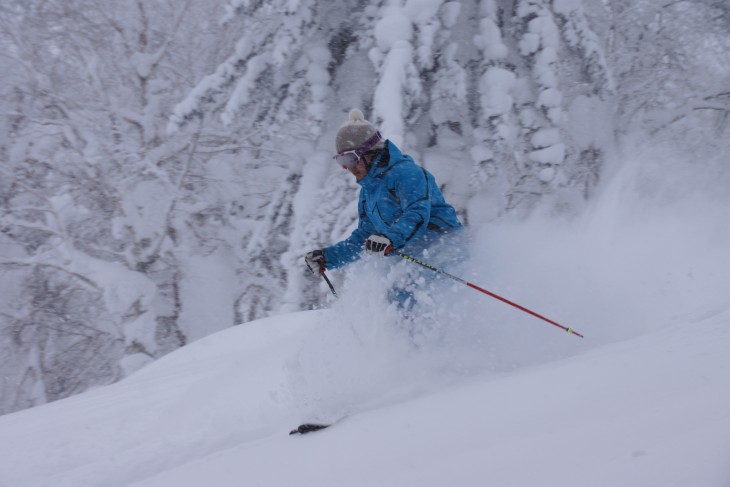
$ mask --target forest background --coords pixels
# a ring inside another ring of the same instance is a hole
[[[730,4],[722,0],[385,0],[381,1],[257,0],[204,1],[4,0],[0,12],[0,413],[8,413],[72,395],[122,378],[160,356],[221,329],[274,314],[327,306],[328,293],[302,266],[302,253],[345,237],[356,223],[356,183],[332,162],[334,133],[352,107],[359,107],[391,139],[435,175],[447,197],[472,232],[529,218],[574,223],[630,158],[640,190],[668,200],[694,191],[727,201],[730,94]],[[654,184],[656,174],[679,173],[681,182],[668,188]]]

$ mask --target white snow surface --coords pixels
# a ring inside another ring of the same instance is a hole
[[[164,486],[387,486],[502,485],[725,487],[730,481],[730,362],[726,347],[730,340],[730,313],[727,309],[717,315],[538,366],[508,372],[468,374],[431,373],[430,380],[403,381],[379,370],[381,383],[361,386],[377,392],[360,402],[330,413],[332,417],[313,417],[323,399],[345,404],[357,385],[338,389],[339,379],[328,377],[344,367],[356,382],[367,375],[341,354],[343,348],[380,360],[366,338],[359,351],[353,341],[336,351],[333,340],[312,341],[310,337],[345,337],[353,328],[337,320],[337,310],[311,311],[279,316],[230,329],[196,342],[152,364],[122,382],[47,405],[0,417],[0,483],[3,487]],[[289,430],[307,419],[334,420],[346,416],[329,429],[305,436],[289,436]],[[556,340],[579,340],[556,331]],[[365,362],[359,366],[371,372],[379,368]],[[319,363],[319,367],[303,366],[306,361]]]

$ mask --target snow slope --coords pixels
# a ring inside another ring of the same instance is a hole
[[[360,383],[362,396],[356,395],[357,385],[334,387],[339,379],[306,377],[307,371],[325,370],[311,365],[319,360],[337,370],[341,357],[313,344],[310,338],[328,335],[351,336],[354,329],[337,321],[337,309],[278,316],[224,331],[194,343],[150,365],[124,381],[58,402],[0,417],[0,487],[173,486],[446,486],[684,486],[728,487],[730,479],[730,309],[697,321],[673,326],[631,340],[595,348],[561,360],[508,372],[479,371],[474,373],[434,372],[404,379],[387,367],[408,365],[391,361],[377,366],[354,357],[368,373],[347,372],[356,381],[381,370],[379,384]],[[330,429],[304,436],[288,436],[289,429],[319,413],[348,416]],[[358,347],[371,354],[368,336],[343,344],[348,354],[358,355]],[[556,331],[556,340],[573,339]],[[420,352],[405,360],[419,361]]]

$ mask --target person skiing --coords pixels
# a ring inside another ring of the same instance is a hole
[[[308,252],[305,256],[305,264],[314,274],[322,274],[327,270],[340,268],[359,259],[364,252],[377,256],[387,256],[394,250],[414,256],[421,256],[430,249],[438,248],[440,256],[456,258],[461,242],[455,236],[461,233],[463,227],[453,206],[447,203],[432,174],[415,163],[412,157],[402,153],[392,141],[383,139],[380,133],[364,116],[361,110],[354,108],[349,113],[349,119],[338,129],[335,140],[337,162],[354,176],[360,188],[358,207],[359,222],[357,227],[349,237],[328,247]],[[399,301],[401,306],[413,293],[402,288],[390,291],[391,300]]]

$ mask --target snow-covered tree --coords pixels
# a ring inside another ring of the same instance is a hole
[[[642,0],[635,2],[612,2],[608,12],[611,31],[610,60],[617,82],[620,124],[624,132],[645,128],[655,133],[689,117],[713,118],[717,116],[724,120],[728,109],[728,83],[723,73],[728,61],[730,18],[730,6],[725,2],[698,0],[682,2],[663,2],[655,0]]]
[[[7,289],[0,309],[4,411],[66,396],[94,384],[115,380],[147,361],[172,350],[203,333],[190,329],[186,314],[194,311],[194,301],[182,302],[186,293],[195,294],[189,270],[191,256],[211,254],[222,245],[200,228],[215,215],[227,213],[229,202],[209,196],[220,188],[206,164],[220,150],[239,150],[240,141],[204,133],[201,123],[174,137],[166,136],[167,110],[184,95],[185,69],[207,71],[209,62],[188,57],[206,39],[204,6],[188,3],[128,1],[107,5],[91,0],[63,2],[11,2],[0,13],[7,78],[3,77],[3,124],[10,129],[2,141],[2,191],[0,221],[2,288]],[[233,319],[233,297],[225,313]],[[227,323],[211,325],[217,330]]]
[[[574,213],[591,198],[621,139],[645,135],[691,151],[701,160],[727,151],[730,9],[718,1],[601,0],[397,0],[324,2],[319,0],[224,0],[213,4],[203,1],[7,0],[0,9],[0,245],[0,412],[49,401],[118,378],[167,352],[218,329],[275,313],[323,306],[329,298],[326,287],[302,265],[302,254],[346,237],[356,223],[356,183],[332,161],[334,132],[356,106],[389,137],[434,173],[468,226],[529,215],[536,211]]]

